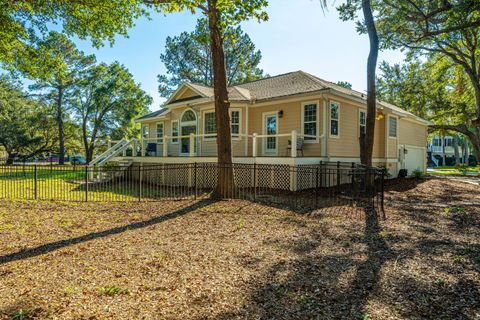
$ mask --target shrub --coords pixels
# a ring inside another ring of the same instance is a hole
[[[456,170],[460,171],[464,176],[467,173],[468,165],[466,164],[458,164],[455,166]]]
[[[128,289],[123,288],[113,285],[107,285],[102,287],[101,287],[99,291],[101,295],[112,296],[124,294],[128,294],[129,293]]]
[[[412,171],[411,177],[418,179],[425,179],[425,174],[422,170],[418,169],[416,169]]]

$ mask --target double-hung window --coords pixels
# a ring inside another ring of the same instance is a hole
[[[316,140],[317,133],[318,115],[318,111],[317,104],[313,103],[309,103],[311,104],[304,104],[303,107],[303,134],[306,135],[310,136],[310,137],[306,137],[303,139],[307,141],[310,140]],[[316,136],[315,137],[311,137],[312,136]]]
[[[211,139],[216,138],[216,133],[217,133],[215,113],[214,111],[209,111],[204,113],[204,134],[208,135],[204,139]],[[241,128],[240,129],[241,121],[241,117],[240,110],[231,110],[230,113],[231,133],[232,137],[237,138],[239,137]]]
[[[210,136],[204,137],[207,139],[211,139],[217,137],[213,135],[215,135],[217,131],[216,127],[216,123],[215,112],[211,111],[213,112],[206,112],[204,115],[204,133]]]
[[[366,112],[362,110],[360,110],[359,113],[359,129],[360,137],[366,134]]]
[[[178,143],[178,138],[175,138],[179,136],[179,122],[176,120],[171,122],[171,138],[172,136],[171,142],[174,143]]]
[[[332,102],[330,105],[330,136],[338,137],[339,135],[339,131],[340,111],[340,107],[338,103]]]
[[[397,136],[397,118],[395,117],[389,117],[389,137],[394,138],[398,137]]]
[[[240,133],[240,111],[238,110],[232,110],[230,114],[231,129],[231,133],[232,137],[238,138]]]
[[[156,133],[157,143],[161,144],[162,142],[163,144],[164,130],[164,123],[162,122],[160,122],[156,124]]]

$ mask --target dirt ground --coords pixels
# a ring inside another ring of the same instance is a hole
[[[302,214],[247,202],[229,201],[118,203],[0,202],[0,319],[480,319],[480,191],[478,185],[444,178],[423,180],[389,181],[386,196],[387,221],[378,220],[372,213],[354,214],[344,208]]]

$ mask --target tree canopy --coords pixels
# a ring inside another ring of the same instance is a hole
[[[130,136],[131,137],[136,134],[134,119],[147,112],[148,108],[152,100],[140,87],[134,80],[132,76],[124,66],[117,62],[115,62],[109,65],[102,63],[91,68],[83,74],[82,81],[75,93],[76,102],[74,103],[76,117],[82,129],[82,140],[84,145],[87,162],[91,161],[99,140],[115,136],[120,139]]]
[[[34,1],[22,0],[4,1],[0,4],[0,19],[2,27],[0,31],[0,61],[8,65],[13,62],[19,55],[27,58],[35,53],[30,45],[32,38],[38,35],[44,35],[53,24],[60,25],[63,32],[68,35],[76,35],[81,39],[90,38],[95,46],[101,46],[105,40],[113,44],[115,36],[119,34],[126,36],[128,29],[132,27],[136,18],[148,14],[148,8],[140,2],[132,0],[89,1],[61,0],[40,0]]]
[[[19,84],[4,76],[0,76],[0,145],[4,148],[8,155],[7,163],[11,163],[16,157],[20,157],[24,159],[52,151],[57,141],[57,136],[54,129],[55,123],[53,119],[49,114],[45,106],[40,102],[29,98],[22,90]]]
[[[190,32],[183,32],[178,36],[172,37],[168,37],[166,41],[166,51],[159,56],[167,70],[167,75],[158,75],[160,95],[167,98],[177,88],[179,84],[185,81],[202,84],[208,86],[213,86],[213,67],[211,59],[211,51],[208,24],[208,21],[204,19],[199,19],[194,31]],[[227,80],[229,86],[263,78],[263,70],[258,67],[262,56],[260,50],[256,50],[254,44],[251,40],[248,34],[243,31],[240,26],[235,27],[227,26],[224,33],[224,45]]]

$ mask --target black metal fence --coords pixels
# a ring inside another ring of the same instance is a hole
[[[314,165],[300,165],[296,166],[261,164],[240,164],[226,165],[214,163],[168,164],[93,167],[83,166],[20,165],[0,166],[0,198],[28,200],[28,199],[70,201],[148,201],[194,199],[200,199],[215,196],[220,184],[218,178],[220,169],[231,173],[234,183],[234,188],[224,188],[227,198],[249,200],[276,206],[294,208],[299,211],[310,211],[322,208],[345,207],[368,207],[383,212],[384,190],[384,171],[377,168],[368,168],[352,163],[324,163]]]

